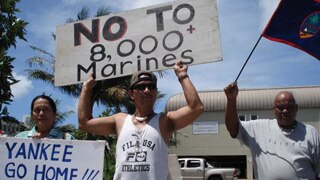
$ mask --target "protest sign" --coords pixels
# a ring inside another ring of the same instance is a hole
[[[55,74],[55,85],[60,86],[80,83],[87,79],[90,73],[95,74],[97,80],[106,79],[130,75],[137,71],[141,70],[154,71],[166,69],[173,67],[177,58],[181,59],[182,63],[189,65],[205,63],[222,60],[222,59],[216,0],[178,0],[172,2],[100,17],[59,26],[57,27],[56,38],[57,46],[56,51]]]
[[[99,180],[103,179],[103,171],[104,155],[105,141],[90,141],[68,140],[46,139],[37,140],[25,138],[0,137],[0,179],[78,179]]]

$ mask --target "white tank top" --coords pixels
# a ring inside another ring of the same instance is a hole
[[[162,137],[160,131],[159,124],[159,120],[160,114],[156,114],[149,122],[149,123],[140,129],[136,128],[132,121],[132,116],[128,115],[125,120],[121,131],[118,138],[116,148],[116,169],[114,177],[114,180],[166,180],[168,173],[168,151],[167,146]]]

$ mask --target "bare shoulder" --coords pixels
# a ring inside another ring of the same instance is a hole
[[[94,119],[98,119],[103,122],[111,122],[122,121],[120,120],[124,118],[129,114],[124,113],[120,112],[122,113],[111,114],[113,115],[107,116],[96,118]]]
[[[121,113],[123,112],[119,113],[118,113],[114,115],[113,116],[116,126],[116,129],[117,135],[118,137],[121,131],[125,120],[129,114],[125,113]]]
[[[119,120],[127,117],[129,114],[121,112],[113,115],[115,119],[115,120]]]
[[[125,119],[129,114],[121,112],[116,114],[115,115],[114,113],[113,118],[116,124],[118,124],[122,125]]]

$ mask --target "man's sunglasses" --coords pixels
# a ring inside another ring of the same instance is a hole
[[[154,84],[138,84],[134,86],[133,85],[133,89],[137,90],[141,90],[141,91],[146,89],[146,86],[149,90],[153,90],[157,89],[156,85]]]

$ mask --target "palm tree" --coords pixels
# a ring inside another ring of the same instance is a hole
[[[56,119],[54,125],[57,125],[55,126],[62,124],[63,121],[70,115],[74,113],[75,112],[71,110],[69,111],[64,112],[58,111],[57,110],[57,114]],[[60,99],[56,99],[55,102],[56,105],[58,106],[61,102],[61,100]],[[69,125],[66,125],[66,127],[69,127]],[[65,130],[64,132],[66,132]]]
[[[68,23],[80,21],[85,20],[90,18],[89,14],[89,10],[88,7],[84,6],[81,10],[77,15],[77,18],[75,19],[71,18],[67,19],[66,23]],[[100,7],[97,11],[95,17],[98,17],[110,14],[109,8],[104,7]]]

